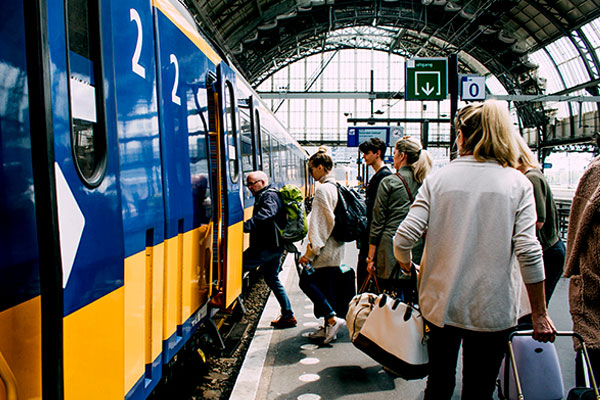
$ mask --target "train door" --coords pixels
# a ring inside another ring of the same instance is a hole
[[[0,19],[0,75],[3,81],[0,87],[0,184],[2,191],[0,198],[0,338],[0,399],[16,399],[42,398],[42,308],[40,258],[44,247],[48,249],[43,266],[55,282],[60,269],[60,259],[56,261],[48,253],[57,250],[57,231],[52,233],[52,214],[56,214],[56,202],[51,201],[54,196],[42,186],[34,186],[40,183],[36,176],[36,170],[49,185],[48,162],[49,154],[44,150],[47,138],[44,97],[37,90],[36,80],[42,75],[35,60],[27,60],[26,44],[36,50],[40,47],[37,43],[28,43],[25,34],[38,32],[39,27],[33,20],[25,18],[26,6],[21,0],[4,3]],[[60,332],[49,326],[44,326],[49,329],[46,344],[58,347],[56,358],[45,371],[48,377],[62,379],[60,366],[62,357]],[[45,311],[53,324],[59,326],[62,320],[61,285],[56,284],[57,304],[45,303]],[[49,395],[60,396],[60,385],[54,385],[55,392],[48,387],[44,388]],[[42,145],[41,154],[34,155],[40,140]],[[46,232],[45,240],[39,242],[40,232]],[[39,213],[46,207],[46,212]],[[36,115],[37,110],[43,113]]]
[[[59,235],[62,264],[63,308],[63,337],[64,399],[102,399],[123,397],[123,366],[124,348],[123,335],[124,313],[123,229],[122,224],[119,181],[119,164],[115,109],[110,2],[79,0],[51,0],[46,3],[49,57],[52,68],[48,70],[51,90],[49,106],[52,112],[53,147],[55,162],[52,166],[55,178]]]
[[[254,128],[253,113],[254,108],[253,103],[254,101],[252,96],[238,101],[240,128],[241,158],[242,164],[242,181],[244,184],[249,173],[258,169],[257,156],[256,152],[257,148],[256,137]],[[254,203],[254,197],[248,188],[243,185],[243,193],[244,221],[250,219],[252,215]],[[249,247],[249,234],[244,232],[243,245],[243,251]]]
[[[159,117],[165,209],[165,265],[163,289],[164,304],[163,347],[163,362],[168,362],[187,340],[198,323],[206,316],[209,292],[212,234],[211,185],[209,181],[209,169],[207,148],[208,118],[206,79],[209,71],[214,73],[218,60],[210,51],[199,49],[197,33],[178,28],[165,13],[172,12],[163,7],[161,2],[157,2],[159,8],[155,15],[157,45]]]
[[[163,296],[164,270],[164,234],[165,230],[161,158],[159,140],[156,63],[155,58],[155,42],[153,26],[153,10],[149,1],[133,0],[127,2],[112,2],[112,27],[117,106],[118,136],[120,151],[120,182],[124,239],[124,323],[123,327],[124,355],[122,362],[124,369],[122,398],[131,399],[145,398],[162,377]]]
[[[262,151],[261,123],[261,118],[259,110],[259,104],[258,99],[252,98],[251,112],[252,118],[252,133],[255,140],[256,146],[254,156],[255,154],[255,162],[258,170],[264,170]]]
[[[217,216],[217,267],[219,271],[219,285],[220,293],[213,302],[222,307],[229,307],[241,293],[243,230],[243,224],[242,177],[240,160],[238,111],[235,88],[235,72],[222,62],[218,67],[216,84],[217,102],[214,108],[218,114],[217,137],[219,161],[217,191],[216,197],[220,204]]]
[[[249,173],[258,169],[256,153],[256,138],[254,134],[252,113],[253,109],[252,102],[253,102],[252,95],[248,98],[239,100],[238,104],[240,127],[241,160],[242,170],[242,183],[245,183]],[[248,219],[251,215],[247,215],[247,211],[251,211],[250,207],[254,204],[254,200],[252,194],[243,184],[243,203],[245,211],[244,216],[244,220]]]

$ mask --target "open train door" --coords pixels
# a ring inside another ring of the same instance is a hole
[[[217,283],[219,291],[218,295],[213,299],[213,304],[225,308],[229,307],[241,293],[242,281],[243,216],[242,191],[243,177],[241,171],[238,115],[235,85],[235,72],[222,62],[217,68],[217,80],[213,88],[216,94],[211,100],[215,102],[214,111],[217,115],[215,127],[216,132],[211,135],[211,150],[217,154],[216,179],[216,188],[215,199],[218,205],[215,209],[216,229],[216,253],[214,259],[217,265],[219,279]]]

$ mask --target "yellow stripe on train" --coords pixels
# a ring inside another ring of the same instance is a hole
[[[64,337],[64,369],[65,391],[64,398],[68,400],[89,399],[112,399],[123,398],[123,356],[124,352],[123,333],[124,317],[123,313],[124,295],[124,288],[121,287],[69,315],[63,319]]]
[[[250,207],[244,209],[244,221],[245,221],[249,220],[252,216],[254,206],[250,206]],[[249,233],[244,233],[243,236],[243,250],[245,251],[249,246]]]
[[[165,252],[164,311],[163,340],[167,340],[176,333],[177,327],[182,325],[203,305],[207,302],[211,286],[212,244],[212,223],[168,239],[165,243]]]
[[[152,364],[162,353],[163,341],[168,340],[176,331],[178,326],[184,323],[203,305],[207,302],[210,295],[212,276],[212,240],[213,222],[184,233],[129,257],[125,261],[125,319],[124,332],[125,352],[124,356],[125,378],[124,394],[127,394],[145,373],[146,364]]]
[[[41,298],[38,296],[1,312],[0,313],[0,351],[6,360],[17,381],[17,394],[19,399],[41,399]],[[0,400],[5,400],[6,391],[4,385],[0,379]]]
[[[172,3],[167,0],[153,0],[153,6],[162,11],[165,16],[172,22],[216,65],[221,62],[221,58],[198,32],[194,26],[180,13]]]
[[[228,307],[238,298],[242,291],[242,253],[241,249],[243,248],[243,220],[227,228],[227,262],[225,276],[225,285],[226,291],[225,306]]]

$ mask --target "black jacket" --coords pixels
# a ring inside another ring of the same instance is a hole
[[[373,210],[379,185],[381,180],[392,173],[387,166],[382,166],[371,178],[367,186],[365,196],[367,223],[367,228],[360,239],[358,244],[360,249],[359,256],[360,259],[366,259],[369,247],[369,238],[370,228],[373,217]]]
[[[285,208],[278,192],[271,184],[256,193],[252,218],[244,222],[243,230],[250,233],[250,248],[255,250],[272,249],[276,249],[281,247],[277,225],[283,227],[286,219]]]
[[[370,226],[372,219],[373,210],[376,198],[379,185],[382,179],[387,176],[393,174],[387,166],[383,166],[370,179],[366,189],[365,203],[366,203],[367,214],[368,226]]]

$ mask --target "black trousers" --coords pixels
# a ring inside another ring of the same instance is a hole
[[[430,364],[430,371],[425,392],[424,400],[440,400],[451,399],[455,388],[456,372],[459,351],[462,342],[463,358],[462,400],[488,400],[492,399],[499,370],[507,345],[508,336],[512,329],[498,332],[477,332],[448,326],[441,328],[429,324],[430,330],[428,345]]]
[[[369,245],[369,238],[368,233],[362,237],[360,241],[359,253],[357,262],[356,275],[357,288],[359,289],[362,285],[368,275],[366,258],[368,257]]]
[[[555,288],[563,273],[565,258],[565,253],[566,251],[564,243],[559,238],[558,242],[543,252],[543,256],[545,275],[545,290],[546,304],[548,305]]]

